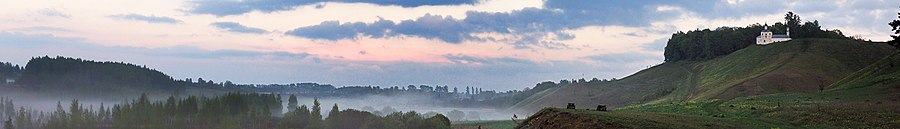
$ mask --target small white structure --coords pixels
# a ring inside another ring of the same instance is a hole
[[[765,28],[756,39],[756,43],[762,45],[768,44],[776,42],[786,41],[791,40],[790,35],[790,31],[788,27],[787,29],[787,33],[784,35],[774,35],[769,29],[768,31],[768,26],[765,26]]]
[[[15,83],[15,79],[11,78],[6,78],[5,80],[6,84],[10,84]]]

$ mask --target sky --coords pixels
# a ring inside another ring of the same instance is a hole
[[[501,91],[523,89],[544,81],[557,81],[562,79],[621,78],[651,66],[663,63],[663,48],[672,33],[725,26],[746,26],[757,23],[770,24],[782,21],[786,12],[793,11],[806,21],[818,20],[824,29],[838,29],[846,35],[877,41],[887,41],[891,32],[887,23],[896,18],[900,8],[900,0],[695,0],[679,1],[663,0],[629,1],[565,0],[266,0],[132,0],[125,1],[91,0],[64,1],[52,0],[1,0],[0,7],[0,61],[23,65],[32,57],[48,55],[74,57],[100,61],[128,62],[159,70],[177,79],[200,77],[209,80],[251,84],[314,82],[341,86],[360,85],[368,86],[445,85],[456,87],[472,86]]]

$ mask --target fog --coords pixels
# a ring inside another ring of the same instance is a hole
[[[377,115],[384,115],[385,109],[392,109],[401,112],[407,112],[414,111],[421,114],[425,114],[432,112],[442,114],[446,116],[451,110],[458,110],[463,112],[466,114],[466,118],[461,120],[510,120],[514,114],[504,111],[504,109],[486,108],[461,108],[463,105],[441,106],[440,101],[432,99],[430,96],[410,95],[395,95],[391,96],[375,95],[370,96],[347,98],[320,98],[319,100],[322,110],[321,112],[324,116],[328,114],[334,104],[337,104],[340,110],[353,109],[371,112]],[[298,105],[306,105],[307,107],[311,107],[315,98],[309,97],[298,97]],[[283,98],[285,108],[283,108],[286,113],[288,111],[287,104],[289,95],[284,95]],[[518,114],[519,118],[523,118],[521,114]],[[469,117],[476,113],[475,117]]]
[[[490,108],[461,108],[465,105],[456,105],[446,106],[446,104],[441,104],[439,100],[434,100],[430,96],[416,95],[394,95],[390,96],[376,95],[347,98],[332,97],[320,98],[321,110],[322,116],[327,116],[333,105],[337,104],[340,110],[353,109],[370,112],[377,115],[384,115],[391,111],[406,112],[414,111],[421,114],[429,114],[438,113],[447,116],[448,112],[454,110],[458,110],[464,112],[466,116],[464,119],[453,119],[453,121],[488,120],[508,120],[512,118],[513,114],[500,109]],[[0,91],[0,97],[11,99],[17,108],[22,107],[34,109],[39,111],[50,112],[54,111],[57,107],[58,102],[64,110],[69,110],[72,100],[77,99],[79,103],[85,107],[93,110],[97,110],[101,104],[108,108],[116,104],[129,103],[133,100],[137,99],[140,95],[126,96],[119,96],[99,98],[93,97],[82,97],[70,95],[43,93],[30,93],[20,92]],[[298,97],[298,105],[305,105],[311,109],[315,98],[311,97]],[[149,95],[150,101],[162,101],[169,97],[169,95]],[[289,95],[282,94],[283,112],[288,112],[288,101]],[[524,118],[522,114],[517,114],[520,118]],[[211,97],[208,93],[206,96]]]
[[[63,109],[68,111],[72,101],[77,100],[79,104],[86,108],[90,108],[93,110],[97,110],[102,105],[108,108],[116,104],[129,103],[133,100],[135,100],[140,97],[140,94],[129,96],[115,96],[99,98],[97,97],[87,97],[75,95],[65,94],[42,93],[26,92],[12,92],[5,89],[1,89],[5,91],[0,92],[0,96],[12,100],[16,108],[22,107],[34,109],[40,111],[51,112],[57,109],[57,103],[61,105]],[[169,97],[165,95],[148,95],[149,99],[154,101],[159,100],[163,100]]]

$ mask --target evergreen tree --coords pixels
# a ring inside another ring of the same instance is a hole
[[[307,125],[306,129],[322,129],[324,128],[324,124],[321,113],[321,107],[320,103],[316,97],[313,104],[312,111],[309,113],[311,114],[309,119],[309,125]]]
[[[279,123],[278,127],[280,128],[293,129],[301,129],[307,127],[308,123],[310,119],[310,114],[309,110],[306,105],[301,105],[298,109],[294,109],[294,110],[287,113],[282,117],[281,123]]]
[[[298,107],[297,104],[298,106],[298,101],[296,96],[292,94],[293,95],[290,95],[288,102],[289,100],[288,107],[286,107],[290,110],[288,111],[292,111]]]
[[[327,123],[328,127],[329,128],[333,128],[337,127],[337,124],[342,124],[338,122],[337,123],[335,118],[337,118],[338,117],[340,112],[339,109],[338,104],[337,106],[336,102],[330,111],[328,116],[325,122]]]

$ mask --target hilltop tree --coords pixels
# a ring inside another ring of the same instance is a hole
[[[895,47],[896,48],[900,49],[900,13],[898,13],[898,19],[892,21],[892,22],[887,23],[893,28],[891,29],[895,35],[890,35],[893,39],[887,42],[890,45]]]
[[[791,28],[796,29],[799,27],[801,22],[802,22],[799,15],[794,14],[794,13],[789,11],[786,15],[785,13],[785,17],[784,17],[787,27]]]

